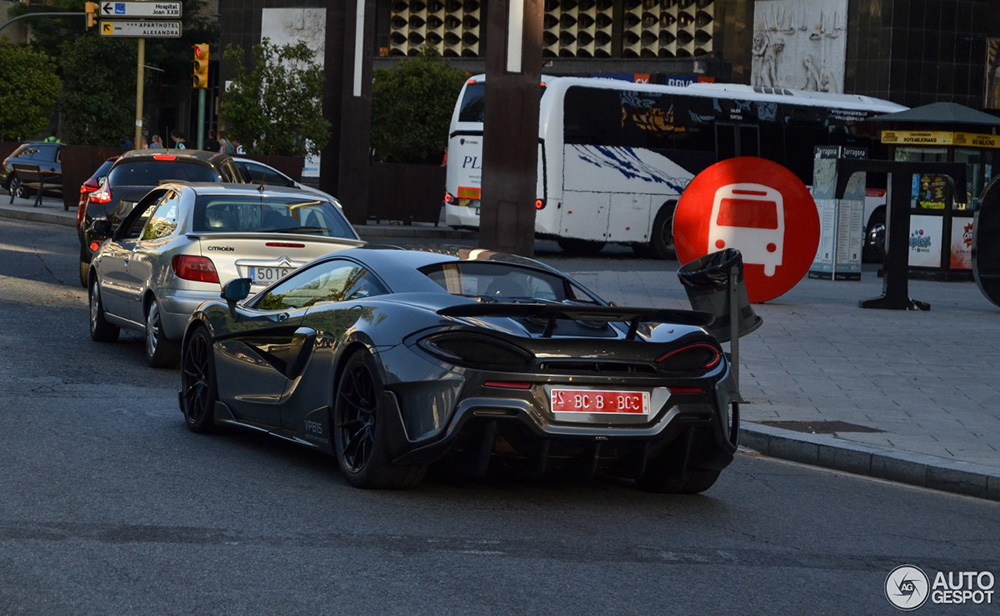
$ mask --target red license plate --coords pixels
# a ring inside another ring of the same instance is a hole
[[[615,414],[649,414],[650,396],[649,392],[563,389],[553,389],[550,394],[551,408],[552,412],[610,413]]]

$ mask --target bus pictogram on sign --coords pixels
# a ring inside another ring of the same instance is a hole
[[[764,302],[784,294],[806,275],[818,248],[820,228],[817,208],[807,188],[792,172],[777,163],[756,157],[741,157],[723,161],[711,166],[694,178],[684,191],[674,213],[673,234],[678,259],[684,263],[725,248],[735,248],[742,253],[746,285],[750,302]]]

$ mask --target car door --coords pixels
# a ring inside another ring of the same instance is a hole
[[[150,208],[151,213],[147,218],[139,237],[132,242],[132,251],[128,264],[129,273],[128,283],[134,285],[129,296],[134,300],[130,303],[131,319],[141,323],[145,322],[144,308],[142,299],[148,289],[155,288],[154,273],[158,261],[163,259],[163,249],[177,234],[181,196],[177,190],[169,190]]]
[[[360,322],[373,319],[373,309],[359,302],[364,299],[389,293],[388,287],[372,272],[360,264],[348,259],[334,259],[325,264],[325,285],[329,291],[323,300],[312,304],[307,310],[302,328],[314,333],[315,341],[307,362],[301,361],[302,378],[288,398],[288,403],[282,407],[282,426],[287,430],[306,437],[317,436],[317,429],[326,420],[307,422],[309,414],[328,405],[334,384],[329,379],[348,332],[357,328]]]
[[[350,274],[358,265],[348,261],[327,261],[295,272],[247,306],[239,308],[232,333],[216,340],[216,360],[217,380],[220,399],[226,401],[235,416],[242,421],[269,428],[278,428],[281,424],[281,408],[291,384],[299,375],[315,348],[316,330],[302,326],[304,316],[310,307],[323,302],[340,300],[350,282]]]
[[[130,321],[141,323],[136,317],[136,304],[141,302],[141,290],[132,266],[135,248],[154,206],[165,195],[166,189],[154,189],[138,202],[116,231],[112,239],[102,247],[95,264],[101,285],[102,298],[105,303],[105,310],[111,314]]]

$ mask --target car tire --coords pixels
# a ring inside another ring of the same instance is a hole
[[[102,300],[100,295],[99,282],[95,279],[89,288],[90,322],[90,333],[93,340],[99,342],[115,342],[118,338],[120,334],[120,328],[108,322],[105,317],[105,313]]]
[[[596,255],[606,246],[606,241],[586,240],[571,238],[559,238],[557,242],[560,248],[567,253],[580,256]]]
[[[188,429],[196,433],[211,433],[218,430],[214,418],[214,409],[218,396],[218,392],[211,336],[205,327],[199,325],[188,340],[184,347],[181,371],[181,385],[180,406]]]
[[[389,425],[386,420],[387,410],[383,400],[385,391],[374,359],[368,351],[360,350],[349,357],[334,392],[331,435],[339,467],[349,483],[355,487],[369,489],[405,489],[417,485],[426,473],[427,465],[393,465],[388,456]]]
[[[85,245],[82,245],[80,250],[79,267],[79,274],[81,286],[84,288],[88,287],[89,268],[91,257],[89,251]]]
[[[152,298],[146,312],[145,341],[145,350],[148,363],[152,368],[172,368],[177,366],[180,358],[180,345],[176,342],[167,340],[163,331],[160,309],[157,299]]]
[[[676,202],[671,201],[663,204],[657,213],[650,231],[650,240],[646,252],[650,257],[663,260],[669,260],[676,259],[675,245],[672,233],[672,225]]]
[[[10,195],[16,198],[28,198],[27,190],[20,179],[16,174],[12,174],[9,184],[8,189]]]
[[[873,213],[866,228],[863,248],[862,253],[862,261],[868,263],[884,263],[885,255],[886,231],[886,217],[884,209]]]
[[[649,492],[657,492],[663,494],[699,494],[712,487],[719,477],[720,471],[698,468],[688,469],[680,478],[668,472],[649,470],[636,480],[636,485],[642,490]]]
[[[636,480],[636,484],[642,490],[650,492],[678,494],[695,494],[703,492],[712,487],[720,475],[720,470],[700,469],[688,469],[682,476],[677,477],[668,470],[651,468]]]

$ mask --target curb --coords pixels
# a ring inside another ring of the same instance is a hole
[[[767,456],[840,471],[1000,502],[1000,469],[947,459],[924,454],[901,452],[888,448],[846,441],[833,436],[802,433],[774,427],[744,422],[740,429],[740,444]]]

